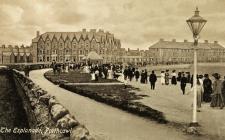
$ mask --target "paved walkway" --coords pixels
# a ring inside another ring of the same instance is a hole
[[[100,103],[88,98],[79,95],[63,89],[53,84],[44,78],[43,74],[50,69],[44,69],[40,70],[35,70],[30,72],[30,78],[42,88],[47,91],[51,94],[55,96],[65,107],[69,109],[70,113],[73,115],[83,124],[90,130],[90,132],[98,136],[98,140],[104,139],[109,140],[202,140],[206,138],[188,136],[190,135],[185,135],[179,131],[176,130],[165,125],[159,124],[153,121],[150,121],[141,117],[125,112],[107,105]]]
[[[188,94],[184,95],[182,94],[179,83],[175,86],[176,85],[161,85],[160,83],[160,79],[158,79],[156,84],[156,88],[155,90],[151,90],[150,88],[150,84],[142,84],[138,81],[137,83],[135,80],[127,83],[129,84],[136,88],[140,89],[134,93],[145,95],[147,96],[142,99],[137,101],[141,102],[146,105],[163,112],[166,117],[167,120],[179,123],[190,123],[192,119],[192,110],[193,92],[191,92],[191,88],[189,84],[187,86],[186,90]],[[225,109],[221,110],[219,109],[215,109],[211,108],[209,103],[203,103],[199,113],[197,114],[198,118],[198,121],[202,127],[201,128],[203,129],[203,133],[213,136],[212,140],[216,139],[214,140],[224,140],[225,138]],[[122,76],[118,79],[123,82],[123,76]]]

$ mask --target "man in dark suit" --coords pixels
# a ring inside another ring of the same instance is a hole
[[[186,78],[184,73],[183,72],[181,79],[180,78],[180,83],[181,89],[183,93],[183,96],[185,94],[185,90],[187,81],[187,78]]]
[[[155,82],[157,81],[157,77],[155,73],[154,72],[153,70],[149,77],[149,81],[151,85],[151,89],[154,90],[155,88]]]

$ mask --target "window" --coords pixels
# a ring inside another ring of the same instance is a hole
[[[49,57],[47,57],[47,61],[49,61]]]

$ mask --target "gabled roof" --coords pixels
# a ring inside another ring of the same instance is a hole
[[[75,37],[77,41],[83,40],[87,40],[92,41],[94,37],[94,40],[95,38],[96,42],[103,42],[105,43],[107,41],[111,43],[113,43],[114,39],[114,38],[113,34],[106,35],[106,33],[105,33],[101,31],[102,32],[46,32],[33,39],[32,38],[32,42],[36,42],[37,43],[40,39],[41,38],[44,40],[42,41],[46,41],[47,36],[52,41],[54,37],[58,40],[61,38],[62,38],[64,42],[68,36],[71,42],[74,38]]]
[[[169,41],[159,40],[161,41],[159,41],[151,46],[150,45],[149,49],[156,48],[174,49],[189,49],[193,48],[193,42],[186,42],[188,41],[183,42]],[[208,43],[198,43],[198,48],[203,49],[224,49],[224,47],[216,42],[214,43],[210,43],[206,42]]]

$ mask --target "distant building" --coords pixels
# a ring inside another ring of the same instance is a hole
[[[87,57],[88,54],[93,51],[95,52],[103,58],[103,63],[121,63],[137,65],[156,64],[178,64],[193,63],[193,42],[188,42],[186,39],[182,42],[178,42],[174,39],[171,41],[166,41],[163,39],[161,39],[156,43],[150,46],[148,50],[141,50],[137,49],[133,50],[129,48],[128,49],[122,48],[120,40],[115,38],[113,34],[106,32],[102,30],[91,29],[90,31],[86,31],[86,28],[81,31],[77,32],[48,32],[41,34],[37,31],[36,37],[32,39],[32,43],[31,46],[17,46],[7,45],[9,46],[2,45],[0,48],[0,64],[21,63],[51,63],[52,61],[61,62],[82,62],[83,58]],[[209,43],[207,39],[205,42],[198,44],[198,62],[225,62],[225,48],[216,41]]]
[[[184,42],[178,42],[174,39],[171,41],[166,41],[162,39],[159,40],[159,41],[151,46],[150,46],[148,51],[146,51],[148,60],[150,60],[149,63],[158,63],[162,64],[179,63],[192,63],[193,61],[193,42],[189,42],[185,39]],[[198,61],[201,62],[225,62],[225,48],[222,46],[216,41],[212,42],[214,43],[209,43],[206,39],[204,43],[198,43]]]
[[[34,56],[33,58],[34,62],[50,62],[54,61],[59,62],[80,62],[89,52],[94,51],[103,57],[105,63],[110,62],[116,62],[117,60],[117,55],[116,55],[121,46],[120,40],[115,38],[114,35],[108,32],[105,32],[102,30],[91,29],[90,31],[86,31],[86,29],[81,30],[83,31],[77,32],[47,32],[41,35],[37,31],[37,36],[33,39],[32,40],[32,49],[33,47],[32,53]]]
[[[147,60],[145,56],[146,56],[145,54],[145,50],[138,50],[140,49],[133,50],[129,48],[128,48],[127,52],[125,49],[122,59],[122,63],[130,64],[139,65],[139,64],[141,65],[147,61],[145,60]]]
[[[26,47],[22,45],[20,47],[18,46],[14,46],[10,45],[6,46],[7,45],[3,45],[1,46],[0,47],[0,64],[4,64],[19,63],[29,63],[33,62],[33,57],[31,53],[31,48],[27,46]]]

